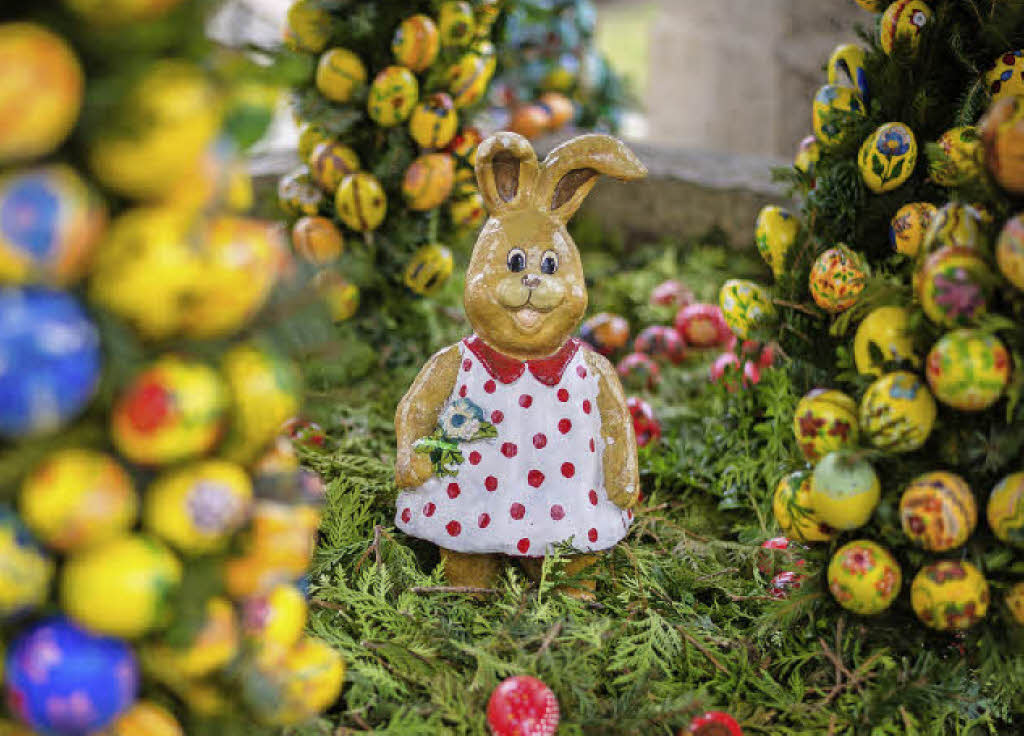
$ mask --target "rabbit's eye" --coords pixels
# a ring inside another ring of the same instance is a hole
[[[540,269],[543,274],[552,274],[557,271],[559,264],[557,253],[550,251],[545,251],[542,257]]]
[[[525,270],[526,266],[526,253],[522,250],[517,248],[510,251],[507,258],[508,269],[512,272],[520,272]]]

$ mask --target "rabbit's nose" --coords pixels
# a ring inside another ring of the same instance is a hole
[[[537,288],[541,284],[541,279],[539,275],[534,274],[530,274],[522,277],[522,281],[523,285],[529,289],[533,289]]]

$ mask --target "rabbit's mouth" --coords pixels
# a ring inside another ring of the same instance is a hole
[[[528,304],[520,308],[511,312],[511,316],[516,325],[521,331],[528,332],[535,331],[540,325],[547,315],[548,311],[541,311]]]

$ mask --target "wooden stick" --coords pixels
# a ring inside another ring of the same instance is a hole
[[[437,593],[454,593],[485,594],[500,592],[497,589],[484,587],[462,586],[427,586],[425,587],[414,587],[410,589],[410,592],[418,594]]]
[[[684,638],[696,648],[722,673],[728,675],[730,671],[723,666],[707,648],[703,645],[684,628],[681,626],[676,626],[677,630],[682,634]]]

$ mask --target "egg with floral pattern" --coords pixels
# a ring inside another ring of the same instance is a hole
[[[758,250],[764,260],[768,263],[776,277],[782,274],[787,254],[794,244],[800,228],[800,221],[787,209],[774,205],[764,207],[758,214],[755,227],[755,237]]]
[[[827,66],[828,83],[838,85],[850,87],[859,91],[863,101],[867,103],[870,97],[865,66],[866,52],[862,47],[851,43],[846,43],[838,46],[834,49],[829,59]]]
[[[397,62],[417,73],[426,70],[434,63],[440,48],[440,38],[436,24],[428,15],[416,14],[403,20],[396,32],[392,42],[392,51]]]
[[[993,532],[1001,541],[1019,548],[1024,548],[1024,472],[1017,472],[1004,477],[993,489],[987,503],[987,519]]]
[[[752,331],[775,316],[775,309],[768,291],[753,281],[738,279],[732,279],[725,282],[719,291],[719,303],[723,317],[730,330],[741,339],[747,339]]]
[[[44,603],[48,595],[54,572],[54,562],[41,547],[14,511],[4,504],[0,504],[0,600],[0,620],[8,619],[37,608]]]
[[[912,202],[901,207],[892,218],[890,225],[890,241],[896,251],[911,258],[915,258],[921,250],[932,221],[939,209],[927,202]]]
[[[915,366],[919,365],[920,358],[915,354],[913,340],[909,333],[910,323],[910,313],[906,308],[895,306],[883,306],[875,309],[862,320],[855,334],[853,348],[855,364],[859,373],[881,376],[884,362],[909,362]]]
[[[812,126],[815,136],[823,145],[832,145],[840,143],[844,138],[849,119],[863,117],[866,113],[866,108],[858,92],[848,87],[832,84],[826,84],[817,91],[812,104]]]
[[[310,174],[315,182],[328,194],[334,194],[344,178],[360,170],[360,162],[357,154],[349,147],[337,141],[328,140],[318,144],[313,148],[308,161]]]
[[[814,300],[818,306],[830,313],[836,314],[846,310],[856,303],[870,275],[870,270],[866,259],[843,244],[825,251],[817,258],[812,266],[809,279],[809,289]]]
[[[360,171],[344,178],[335,195],[335,210],[340,220],[351,229],[357,232],[369,232],[379,228],[387,213],[387,197],[379,180],[370,173]]]
[[[1009,381],[1011,369],[1010,356],[1002,341],[996,336],[969,329],[959,329],[948,333],[935,343],[927,358],[926,367],[927,378],[934,395],[940,402],[962,411],[981,411],[993,405],[1001,396]]]
[[[1015,287],[1020,290],[1024,290],[1024,215],[1019,214],[1007,220],[999,236],[996,247],[996,259],[998,267],[1003,276]]]
[[[884,12],[880,22],[879,35],[880,44],[884,52],[891,55],[898,44],[905,43],[910,50],[916,52],[919,45],[923,29],[932,21],[933,12],[927,3],[922,0],[896,0]]]
[[[283,176],[278,182],[277,191],[278,204],[285,213],[292,216],[307,215],[315,215],[326,202],[326,198],[322,190],[315,183],[307,167],[302,166]]]
[[[918,449],[925,443],[933,428],[937,412],[935,401],[924,382],[915,374],[905,371],[898,371],[881,376],[867,390],[861,400],[859,418],[861,434],[876,447],[894,453],[904,453]]]
[[[936,324],[945,327],[965,326],[977,320],[986,313],[994,274],[978,249],[949,246],[930,253],[920,266],[915,282],[918,299],[926,315]]]
[[[419,98],[419,86],[416,77],[409,69],[399,66],[388,66],[378,73],[371,85],[368,98],[368,109],[371,119],[382,127],[392,127],[408,120]]]
[[[929,627],[940,631],[965,630],[982,620],[986,615],[990,599],[989,585],[981,572],[970,562],[955,560],[944,560],[927,565],[918,572],[911,585],[911,604],[918,618]]]
[[[880,482],[872,465],[855,451],[844,449],[831,452],[818,461],[812,474],[810,500],[816,515],[832,528],[846,531],[859,528],[868,522],[880,501]]]
[[[776,487],[773,498],[773,512],[776,520],[782,530],[787,536],[803,542],[827,542],[834,538],[838,533],[815,516],[810,499],[810,487],[811,475],[809,471],[797,471],[783,477]]]
[[[1014,622],[1020,625],[1024,625],[1024,582],[1019,582],[1014,584],[1006,594],[1004,599],[1007,607]]]
[[[991,95],[993,103],[1006,97],[1024,95],[1024,50],[1008,51],[995,60],[992,66],[985,74],[985,82]]]
[[[912,174],[917,163],[918,145],[912,130],[902,123],[893,122],[884,124],[878,128],[863,142],[858,155],[858,164],[864,184],[874,193],[882,193],[894,190],[903,185]]]
[[[930,161],[930,175],[933,181],[941,186],[948,187],[961,186],[977,178],[981,171],[981,150],[979,134],[974,126],[959,126],[944,132],[937,142],[943,155]]]
[[[813,177],[815,172],[816,167],[821,155],[821,145],[817,138],[813,135],[809,135],[802,139],[798,147],[794,160],[794,167],[803,173],[808,176]]]
[[[977,525],[978,513],[976,500],[967,482],[959,475],[944,471],[935,471],[918,476],[905,489],[900,500],[899,509],[901,525],[905,534],[915,545],[932,552],[942,552],[957,548],[966,543]]]
[[[863,615],[875,615],[889,608],[898,596],[902,583],[901,569],[892,554],[885,548],[872,541],[863,539],[849,542],[838,549],[829,564],[827,575],[829,589],[836,601],[843,607],[852,612]]]
[[[811,462],[815,462],[830,452],[846,447],[856,446],[859,436],[859,425],[857,415],[857,405],[851,397],[837,390],[820,388],[811,391],[798,402],[794,415],[793,428],[797,443],[805,457]]]

